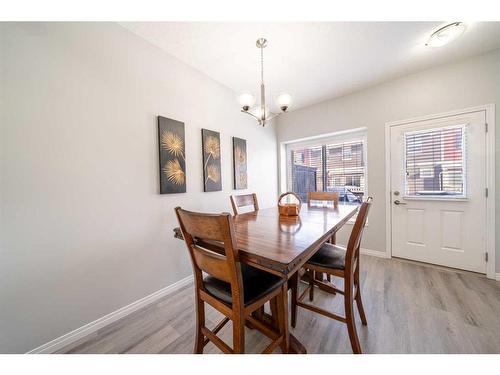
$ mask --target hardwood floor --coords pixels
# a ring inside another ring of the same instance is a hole
[[[362,256],[361,271],[364,304],[368,322],[367,328],[362,325],[356,314],[358,334],[364,353],[500,353],[500,283],[477,274],[446,269],[398,259],[384,259]],[[156,303],[134,313],[63,349],[60,353],[192,353],[194,341],[194,293],[191,285]],[[352,353],[345,325],[327,318],[299,308],[297,327],[291,330],[305,346],[309,353]],[[246,352],[259,353],[269,343],[268,339],[256,330],[246,329]],[[319,306],[343,313],[342,299],[317,290],[314,303]],[[211,329],[223,316],[209,307],[207,311],[207,324]],[[231,346],[231,328],[229,324],[218,334]],[[205,349],[205,353],[217,353],[221,352],[210,342]],[[340,279],[334,278],[335,283],[341,287]]]

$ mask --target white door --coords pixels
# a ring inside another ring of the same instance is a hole
[[[391,127],[390,133],[391,143],[391,197],[392,255],[398,257],[483,273],[486,273],[486,164],[485,151],[486,145],[485,110],[465,114],[409,123]]]

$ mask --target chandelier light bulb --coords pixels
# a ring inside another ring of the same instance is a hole
[[[238,99],[240,104],[242,108],[245,112],[247,111],[254,105],[255,101],[255,97],[251,94],[247,93],[244,93],[240,95]]]
[[[290,105],[292,101],[292,96],[286,93],[281,93],[277,98],[277,102],[281,110],[284,112],[287,110]]]

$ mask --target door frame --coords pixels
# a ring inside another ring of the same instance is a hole
[[[417,122],[470,113],[472,112],[485,111],[487,128],[486,137],[486,184],[488,191],[488,196],[486,200],[486,250],[488,254],[488,260],[486,266],[486,277],[492,279],[496,279],[495,262],[495,255],[496,251],[495,244],[495,146],[495,104],[484,105],[457,110],[429,115],[416,117],[404,120],[387,122],[385,128],[385,154],[386,186],[385,191],[386,197],[385,201],[386,205],[386,253],[388,257],[392,257],[392,212],[391,205],[392,201],[391,188],[391,142],[390,135],[392,127],[406,125]]]

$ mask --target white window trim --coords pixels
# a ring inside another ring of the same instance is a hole
[[[365,197],[369,197],[368,164],[367,151],[368,147],[367,136],[367,128],[365,127],[358,128],[341,131],[310,137],[287,141],[280,143],[279,162],[279,180],[280,194],[289,191],[288,180],[288,167],[291,163],[291,155],[290,151],[293,151],[307,147],[317,146],[319,144],[339,143],[362,140],[364,144],[363,151],[364,162],[365,192]],[[345,224],[354,224],[356,216],[354,216]],[[368,220],[367,222],[365,226],[368,226]]]
[[[361,138],[366,141],[366,134],[367,128],[363,127],[364,128],[358,128],[347,131],[341,131],[317,136],[282,142],[281,145],[290,150],[295,150],[300,149],[306,147],[317,146],[319,142],[320,144],[329,143],[334,143],[355,141],[361,139]]]

